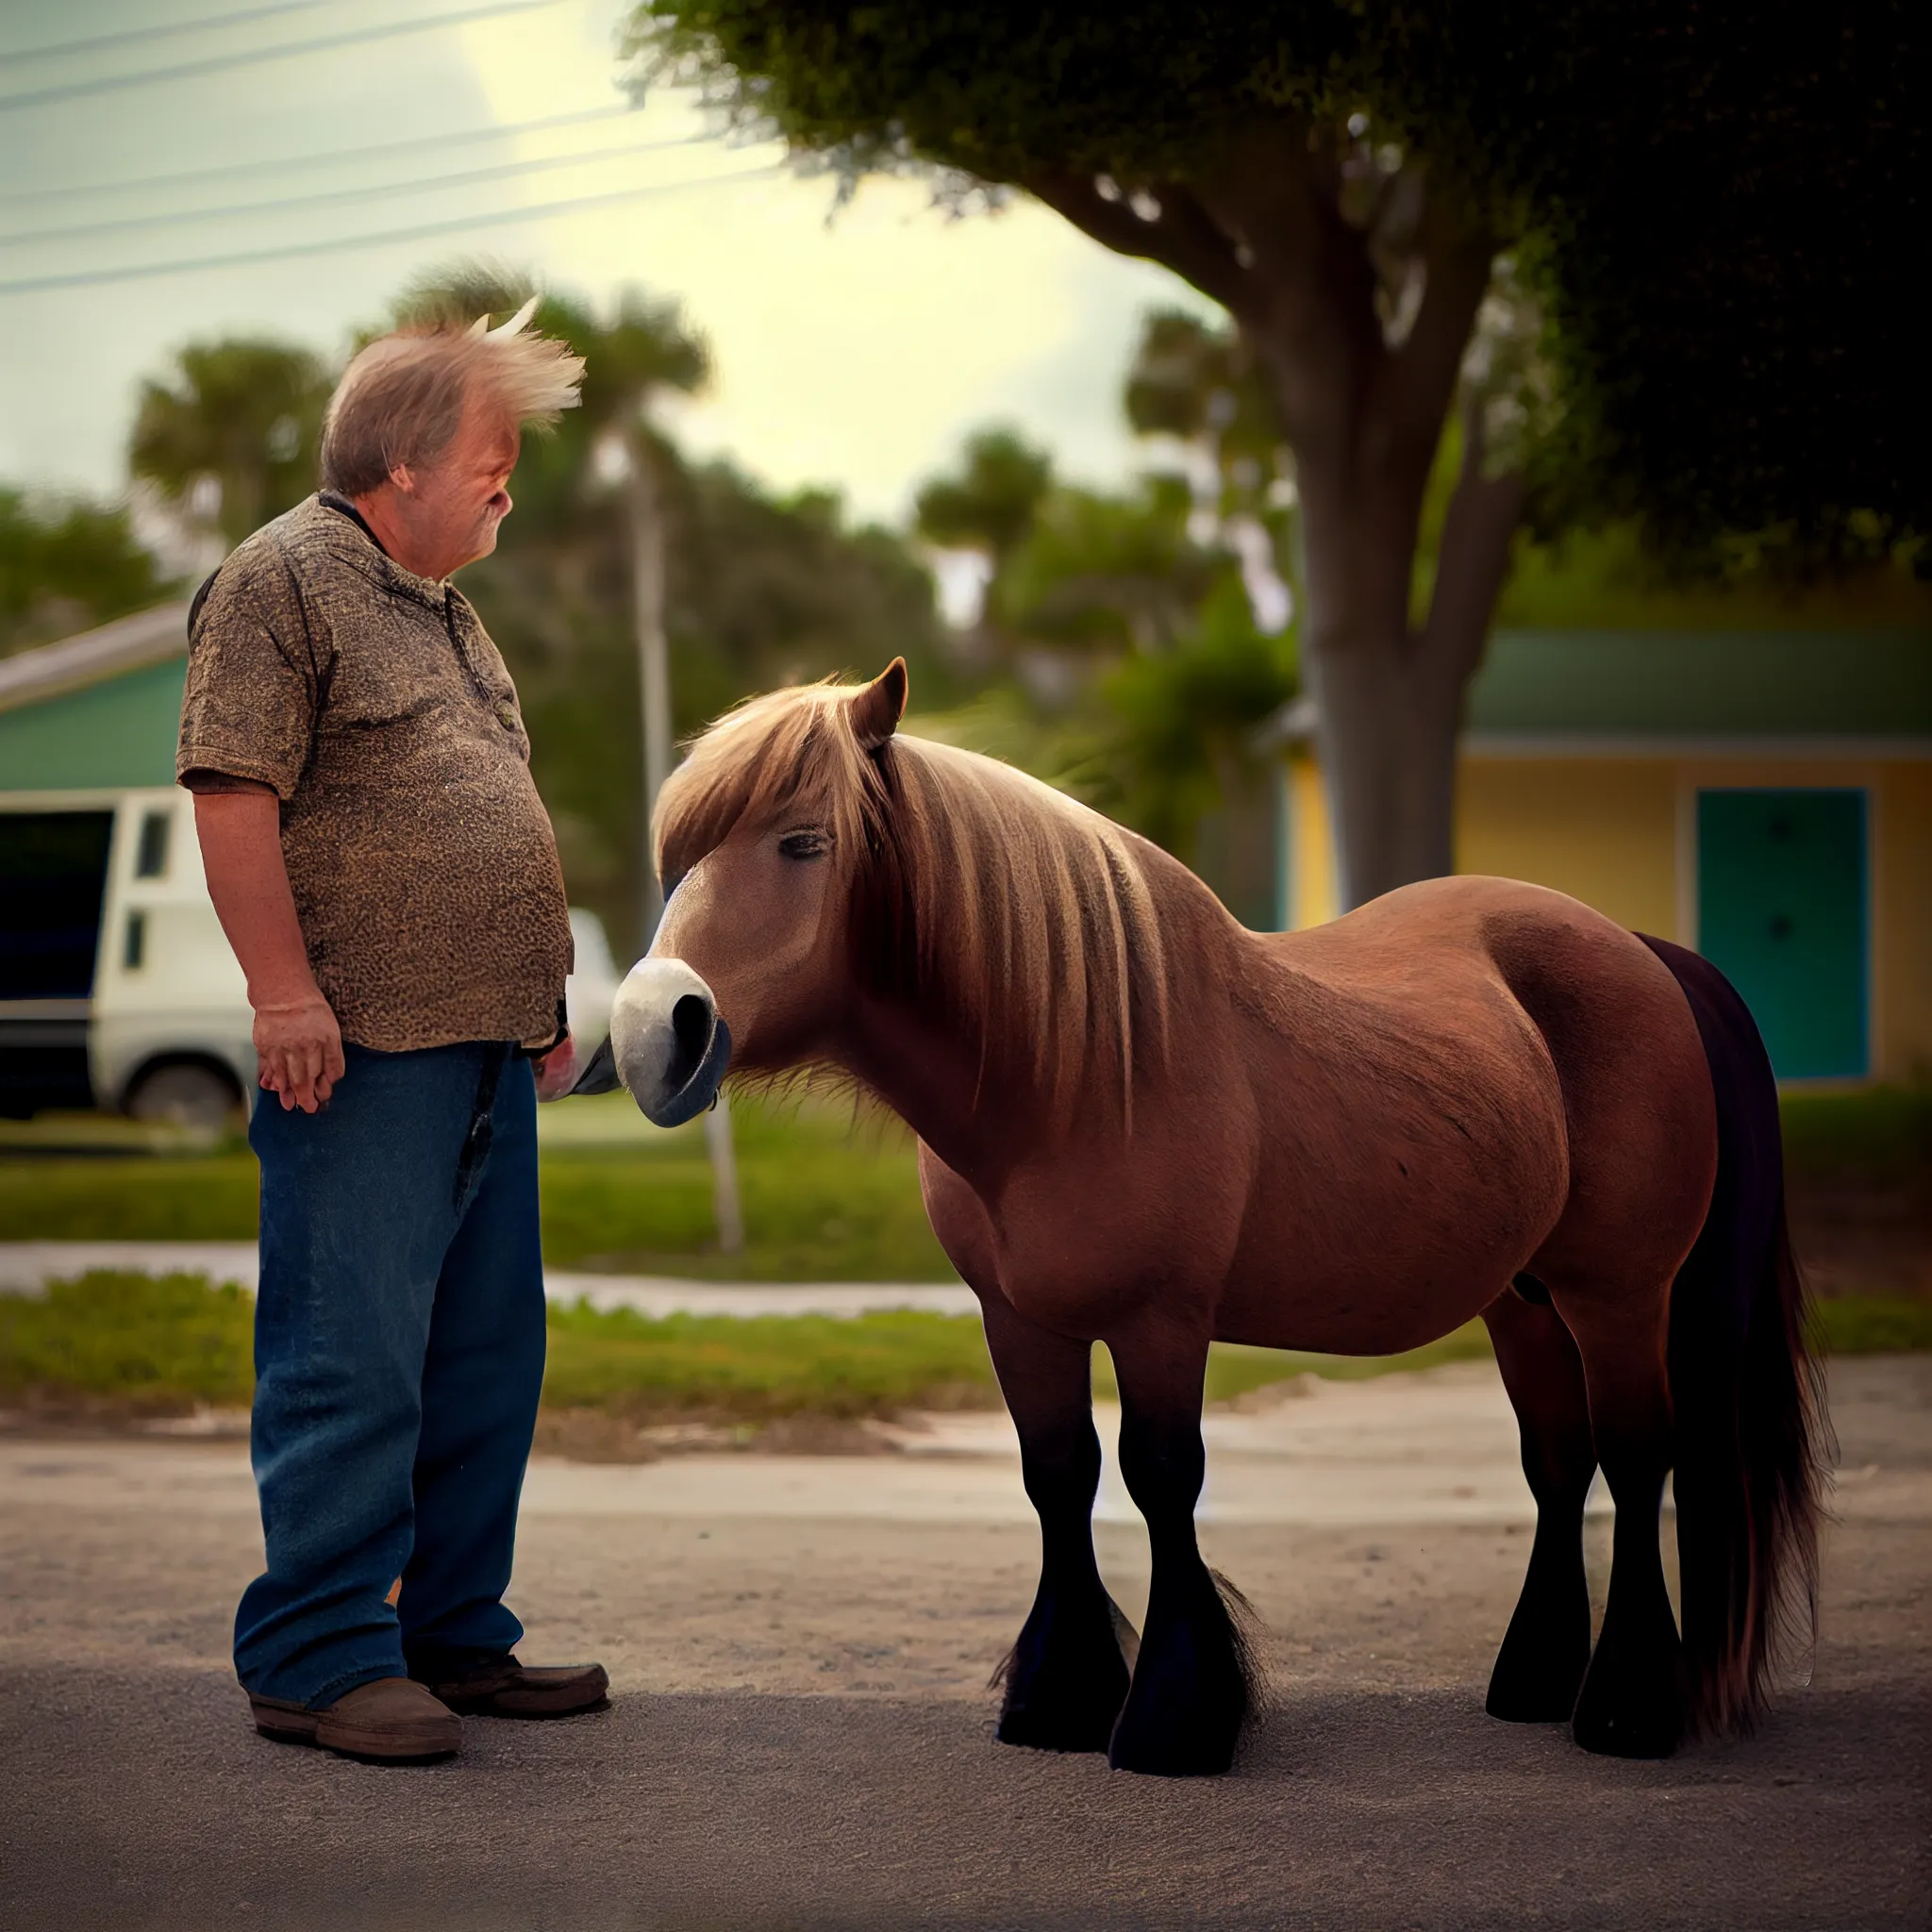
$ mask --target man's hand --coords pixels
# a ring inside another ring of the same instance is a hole
[[[537,1098],[541,1101],[556,1100],[569,1093],[578,1074],[574,1041],[567,1033],[564,1039],[534,1063]]]
[[[278,798],[268,786],[214,773],[191,773],[185,781],[195,795],[196,824],[207,883],[221,924],[243,970],[255,1016],[253,1034],[262,1089],[276,1093],[284,1108],[313,1113],[325,1103],[346,1069],[338,1020],[314,981],[281,854]]]
[[[334,1013],[320,991],[289,1005],[264,1005],[257,1008],[252,1036],[258,1062],[260,1087],[278,1095],[285,1111],[297,1108],[311,1114],[329,1101],[335,1083],[344,1075],[345,1064],[339,1026]]]

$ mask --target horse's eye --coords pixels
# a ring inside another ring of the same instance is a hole
[[[824,834],[816,829],[800,829],[784,834],[779,841],[779,852],[787,858],[796,860],[809,860],[824,857],[828,845]]]

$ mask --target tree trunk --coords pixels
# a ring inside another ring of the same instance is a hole
[[[1436,589],[1426,623],[1411,624],[1410,589],[1423,498],[1490,276],[1496,243],[1480,218],[1420,178],[1422,201],[1405,245],[1422,273],[1420,298],[1399,341],[1392,340],[1377,306],[1378,273],[1370,233],[1344,217],[1342,172],[1323,158],[1333,148],[1298,116],[1281,113],[1232,129],[1219,162],[1188,180],[1154,180],[1128,195],[1111,178],[1044,170],[1024,179],[1030,192],[1110,249],[1161,262],[1228,309],[1249,342],[1296,458],[1305,550],[1301,641],[1333,817],[1344,910],[1400,885],[1451,871],[1457,741],[1465,689],[1480,658],[1521,504],[1520,481],[1484,478],[1479,421],[1468,420],[1463,471],[1445,525]]]
[[[639,655],[642,750],[642,812],[640,895],[640,954],[648,948],[662,911],[661,890],[656,869],[652,827],[657,798],[672,766],[672,735],[667,646],[663,627],[664,582],[664,540],[656,464],[645,435],[640,428],[626,438],[634,618]]]
[[[1481,442],[1473,415],[1465,433],[1463,469],[1445,521],[1428,618],[1419,628],[1409,621],[1409,593],[1422,491],[1410,479],[1348,488],[1326,464],[1303,464],[1300,487],[1306,535],[1302,651],[1335,833],[1341,902],[1346,910],[1406,883],[1452,873],[1457,747],[1468,684],[1479,666],[1522,503],[1522,479],[1483,477]],[[1357,446],[1341,473],[1359,479],[1374,457]]]

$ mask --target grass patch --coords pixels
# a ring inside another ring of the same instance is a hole
[[[910,1408],[997,1406],[999,1396],[978,1321],[908,1309],[853,1317],[781,1316],[748,1318],[683,1315],[651,1319],[628,1310],[596,1311],[583,1306],[551,1309],[545,1406],[655,1415],[682,1408],[758,1420],[809,1413],[844,1419],[894,1414]]]
[[[1779,1100],[1788,1174],[1794,1182],[1858,1178],[1880,1186],[1932,1174],[1932,1086],[1870,1088],[1839,1093],[1786,1092]]]
[[[1355,1381],[1388,1374],[1429,1369],[1454,1362],[1489,1359],[1493,1356],[1487,1331],[1479,1321],[1474,1321],[1424,1347],[1391,1356],[1351,1357],[1221,1343],[1212,1345],[1206,1378],[1206,1400],[1222,1402],[1305,1373],[1329,1379]],[[1096,1359],[1096,1389],[1100,1388],[1100,1364],[1106,1360],[1104,1350]],[[1112,1395],[1111,1367],[1107,1370],[1107,1387]]]
[[[0,1160],[0,1241],[198,1241],[254,1240],[258,1223],[258,1175],[254,1157],[244,1149],[204,1157],[41,1158]]]
[[[827,1106],[789,1109],[741,1104],[733,1112],[734,1143],[747,1241],[742,1253],[725,1256],[715,1250],[711,1173],[699,1124],[643,1141],[586,1144],[575,1123],[570,1140],[545,1146],[541,1165],[545,1254],[554,1266],[747,1281],[945,1281],[957,1278],[927,1223],[918,1187],[915,1141],[901,1124],[882,1118],[855,1122],[849,1109]]]
[[[977,1319],[911,1311],[876,1312],[849,1320],[807,1316],[648,1318],[627,1310],[601,1312],[580,1306],[549,1309],[549,1350],[543,1397],[546,1408],[600,1410],[633,1420],[686,1412],[759,1421],[803,1414],[846,1419],[894,1414],[909,1408],[997,1406],[998,1392]],[[253,1297],[234,1285],[215,1287],[205,1276],[98,1271],[50,1286],[44,1298],[0,1295],[0,1396],[143,1414],[247,1406],[253,1394]]]
[[[1000,1398],[977,1318],[887,1310],[848,1319],[813,1316],[649,1318],[628,1310],[598,1311],[581,1304],[549,1310],[549,1355],[543,1399],[546,1411],[593,1412],[639,1423],[690,1415],[761,1424],[804,1416],[850,1421],[924,1408],[997,1407]],[[246,1406],[253,1395],[253,1297],[197,1275],[98,1272],[52,1285],[43,1299],[0,1295],[0,1397],[36,1407],[144,1415]],[[1487,1333],[1474,1322],[1423,1348],[1390,1357],[1356,1357],[1216,1343],[1209,1356],[1205,1396],[1217,1403],[1306,1373],[1345,1381],[1489,1357]],[[1846,1298],[1819,1305],[1816,1335],[1824,1353],[1844,1356],[1932,1349],[1932,1307],[1913,1302]],[[1119,1400],[1109,1357],[1096,1346],[1093,1387],[1098,1400]]]
[[[212,1286],[205,1276],[177,1274],[160,1276],[105,1271],[50,1284],[43,1299],[0,1294],[0,1393],[111,1405],[141,1412],[177,1412],[203,1404],[217,1407],[246,1407],[253,1393],[253,1297],[235,1285]]]
[[[566,1102],[540,1111],[544,1249],[552,1267],[729,1280],[949,1280],[953,1272],[927,1225],[917,1188],[915,1142],[900,1124],[881,1115],[855,1121],[849,1106],[738,1101],[732,1118],[748,1245],[737,1256],[716,1251],[709,1167],[700,1123],[667,1133],[650,1127],[624,1095]],[[124,1130],[130,1125],[80,1116],[25,1124],[0,1138],[0,1240],[252,1240],[257,1232],[258,1170],[245,1144],[230,1142],[199,1155]],[[1781,1103],[1793,1184],[1831,1185],[1855,1180],[1892,1188],[1932,1176],[1932,1089],[1882,1088],[1838,1094],[1789,1093]]]
[[[1846,1295],[1814,1303],[1812,1326],[1814,1346],[1828,1357],[1932,1351],[1932,1304],[1920,1301]]]
[[[734,1139],[747,1240],[743,1252],[726,1256],[716,1251],[711,1173],[699,1123],[667,1133],[650,1127],[624,1095],[569,1102],[540,1114],[544,1129],[540,1165],[545,1259],[554,1267],[731,1280],[946,1281],[956,1278],[925,1219],[917,1183],[915,1143],[906,1128],[888,1119],[855,1121],[848,1107],[741,1104],[733,1110]],[[245,1145],[231,1144],[203,1156],[76,1153],[49,1150],[27,1158],[0,1146],[0,1241],[250,1241],[258,1233],[258,1164]]]

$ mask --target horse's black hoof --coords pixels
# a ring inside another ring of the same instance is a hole
[[[995,1681],[1004,1681],[1007,1692],[995,1735],[997,1741],[1015,1746],[1066,1753],[1106,1752],[1130,1688],[1129,1656],[1139,1643],[1136,1633],[1110,1599],[1103,1595],[1097,1605],[1083,1606],[1052,1597],[1040,1602]]]
[[[1111,1769],[1153,1776],[1188,1777],[1222,1775],[1231,1770],[1240,1726],[1216,1736],[1210,1728],[1191,1725],[1175,1733],[1163,1735],[1152,1726],[1129,1728],[1125,1721],[1117,1728],[1108,1755]]]
[[[1490,1681],[1485,1707],[1490,1716],[1507,1722],[1529,1724],[1562,1724],[1572,1720],[1590,1659],[1588,1604],[1579,1640],[1560,1641],[1523,1635],[1514,1623],[1500,1651]]]
[[[1681,1740],[1683,1725],[1678,1714],[1618,1712],[1603,1715],[1579,1710],[1573,1722],[1573,1739],[1582,1748],[1596,1755],[1632,1759],[1657,1760],[1673,1757]]]
[[[1118,1697],[1097,1696],[1083,1703],[1058,1701],[1046,1705],[1008,1706],[1002,1712],[995,1733],[996,1741],[1008,1745],[1068,1754],[1107,1752],[1117,1721],[1125,1688],[1124,1680]]]
[[[1581,1678],[1580,1672],[1561,1677],[1507,1679],[1493,1674],[1484,1704],[1487,1714],[1502,1722],[1529,1724],[1560,1724],[1573,1720]]]
[[[1220,1597],[1208,1591],[1193,1622],[1173,1624],[1158,1638],[1145,1639],[1135,1667],[1132,1685],[1108,1748],[1111,1767],[1142,1774],[1178,1777],[1218,1775],[1229,1771],[1252,1705],[1245,1650]]]
[[[1673,1756],[1683,1737],[1685,1723],[1674,1657],[1659,1657],[1644,1670],[1617,1669],[1614,1659],[1607,1664],[1600,1646],[1578,1698],[1572,1723],[1573,1739],[1581,1748],[1598,1755],[1636,1759],[1658,1759]]]

